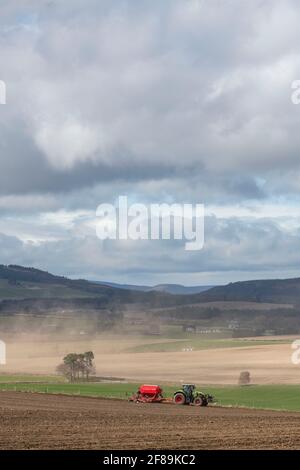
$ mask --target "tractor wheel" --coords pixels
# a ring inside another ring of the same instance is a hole
[[[199,396],[195,398],[193,402],[194,405],[197,406],[206,406],[202,403],[204,403],[204,401],[202,397],[200,396]]]
[[[174,403],[178,405],[184,405],[186,402],[186,398],[184,394],[185,393],[179,392],[174,395]]]

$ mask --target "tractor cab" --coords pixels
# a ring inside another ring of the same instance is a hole
[[[195,384],[183,384],[182,389],[183,393],[184,392],[186,399],[186,403],[192,403],[194,398],[194,392],[196,388]]]

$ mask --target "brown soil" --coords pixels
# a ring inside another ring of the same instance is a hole
[[[300,413],[292,413],[213,407],[203,408],[157,404],[136,404],[123,401],[14,392],[0,392],[0,449],[183,449],[300,449]]]

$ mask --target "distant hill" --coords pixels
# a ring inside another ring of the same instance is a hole
[[[112,294],[115,291],[108,286],[102,286],[83,280],[72,280],[62,276],[59,276],[34,268],[15,265],[0,265],[0,298],[34,298],[57,297],[69,298],[100,296]],[[119,294],[124,294],[121,290]]]
[[[300,278],[292,279],[263,280],[236,282],[223,286],[212,287],[204,286],[187,287],[175,284],[163,284],[155,286],[134,286],[95,282],[79,279],[75,280],[62,276],[58,276],[35,268],[12,265],[0,265],[0,329],[10,331],[26,330],[31,332],[34,327],[38,331],[67,331],[87,331],[91,333],[121,326],[122,331],[152,334],[158,331],[160,324],[173,326],[180,329],[184,328],[223,331],[236,336],[256,336],[262,334],[300,334]],[[200,288],[202,292],[193,293]]]
[[[175,295],[188,295],[200,293],[206,291],[215,286],[186,286],[178,284],[160,284],[153,286],[139,285],[121,284],[109,282],[96,281],[98,284],[111,286],[112,287],[129,290],[148,292],[155,291],[160,292],[164,292]]]
[[[101,300],[102,304],[123,303],[144,303],[148,305],[158,306],[175,302],[170,299],[173,297],[165,293],[136,291],[123,289],[106,284],[101,284],[80,279],[74,280],[63,276],[59,276],[34,268],[15,265],[0,265],[0,300],[51,299],[55,300],[60,299],[71,300],[96,298]]]
[[[81,279],[74,280],[63,276],[59,276],[34,268],[15,265],[0,265],[0,300],[19,299],[61,299],[100,298],[105,303],[139,303],[154,307],[194,304],[205,302],[226,301],[235,301],[300,304],[300,278],[246,281],[231,283],[224,286],[194,286],[188,287],[175,284],[162,284],[154,286],[141,286],[121,284],[116,284],[108,282],[94,282]]]
[[[223,301],[247,301],[256,302],[300,304],[300,278],[293,278],[291,279],[257,280],[236,282],[223,286],[217,286],[195,296],[199,302]]]
[[[152,289],[151,288],[150,286],[143,285],[123,284],[116,283],[107,281],[90,281],[103,286],[108,286],[119,289],[127,290],[131,290],[145,292],[147,292]]]
[[[190,295],[200,293],[208,290],[212,288],[214,286],[186,286],[178,284],[160,284],[155,286],[148,290],[156,291],[165,292],[175,295]]]

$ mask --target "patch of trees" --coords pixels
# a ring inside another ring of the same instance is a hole
[[[78,354],[76,353],[70,353],[65,356],[62,363],[58,365],[56,369],[59,374],[64,376],[71,382],[82,380],[89,380],[89,376],[95,374],[94,355],[92,351],[87,352]]]

